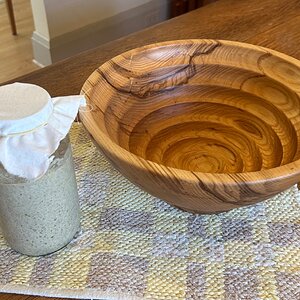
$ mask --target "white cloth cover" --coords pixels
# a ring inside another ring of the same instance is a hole
[[[52,154],[56,151],[61,141],[68,133],[81,105],[85,105],[85,100],[84,96],[71,96],[51,98],[47,91],[37,85],[18,83],[14,83],[0,87],[0,162],[8,173],[31,180],[40,177],[46,172],[53,158]]]

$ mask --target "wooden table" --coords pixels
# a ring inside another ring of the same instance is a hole
[[[216,2],[199,9],[144,30],[101,46],[45,68],[13,80],[37,84],[47,89],[52,96],[78,94],[84,82],[91,72],[104,62],[118,54],[130,49],[147,44],[169,40],[192,38],[206,38],[236,40],[264,46],[280,51],[300,59],[300,0],[249,0],[245,1],[231,0],[220,0]],[[0,300],[41,300],[45,298],[18,295],[0,294]]]

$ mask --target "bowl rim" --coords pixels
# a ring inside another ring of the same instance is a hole
[[[150,172],[163,177],[167,176],[177,180],[192,182],[199,181],[205,185],[211,185],[215,186],[221,184],[229,187],[238,184],[244,184],[251,187],[251,185],[263,184],[267,181],[272,180],[278,180],[278,185],[284,179],[291,179],[291,185],[300,181],[300,159],[294,161],[281,166],[257,171],[248,172],[226,173],[211,173],[199,172],[170,167],[145,159],[127,150],[111,140],[101,129],[97,128],[97,133],[93,126],[87,120],[91,111],[79,111],[80,119],[86,130],[102,151],[107,154],[108,153],[124,163]],[[262,46],[236,41],[217,39],[180,39],[148,44],[143,46],[131,49],[111,58],[102,64],[90,74],[84,83],[80,92],[81,95],[86,95],[92,90],[90,82],[92,78],[97,74],[99,69],[105,68],[112,59],[120,59],[126,55],[164,46],[179,44],[216,42],[221,44],[259,51],[286,60],[300,68],[300,61],[286,54]],[[296,92],[299,97],[300,86],[299,85],[299,92]]]

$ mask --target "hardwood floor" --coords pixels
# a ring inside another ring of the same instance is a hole
[[[32,52],[31,37],[34,28],[31,9],[30,0],[18,0],[13,2],[18,34],[17,36],[12,36],[8,15],[4,1],[0,1],[0,83],[14,78],[25,74],[40,68],[32,62],[33,54]]]

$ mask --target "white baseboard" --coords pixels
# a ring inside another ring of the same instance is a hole
[[[45,65],[43,65],[34,59],[32,59],[32,62],[36,65],[41,68],[45,67]],[[0,0],[0,1],[1,1],[2,0]]]
[[[32,40],[33,52],[33,59],[34,63],[38,65],[45,66],[52,64],[51,50],[50,47],[50,41],[38,33],[39,32],[34,31],[31,40]]]
[[[33,33],[32,40],[35,62],[40,65],[45,66],[81,52],[98,46],[109,41],[113,40],[155,24],[163,21],[169,18],[170,4],[170,0],[152,0],[147,3],[130,10],[121,13],[114,16],[65,34],[54,38],[49,41],[47,40],[36,32]]]

